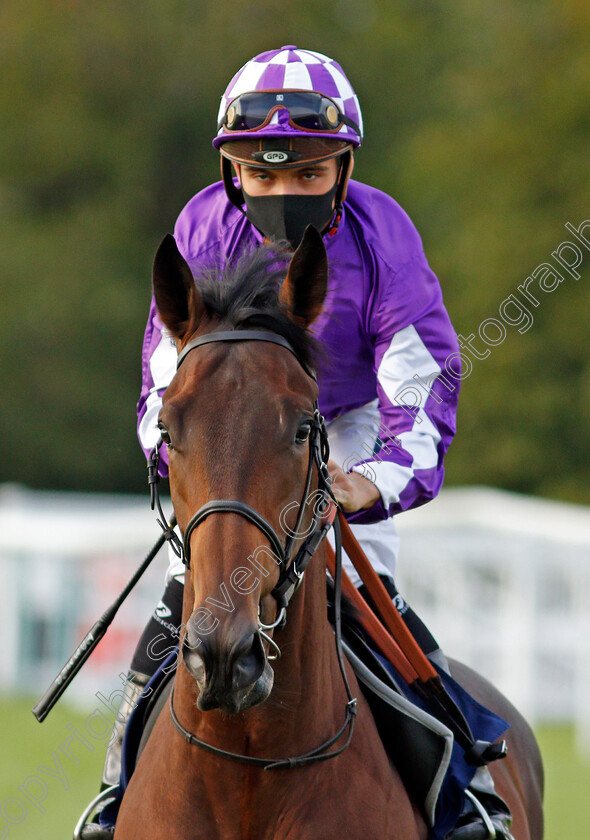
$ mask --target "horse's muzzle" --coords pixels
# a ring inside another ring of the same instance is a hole
[[[250,633],[243,635],[233,643],[225,642],[220,635],[200,636],[193,632],[189,622],[182,648],[184,664],[199,686],[198,708],[203,711],[219,708],[230,713],[237,713],[256,705],[267,698],[272,688],[274,675],[267,658],[261,636],[257,629]]]

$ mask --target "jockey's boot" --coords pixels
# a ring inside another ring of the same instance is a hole
[[[112,734],[108,745],[103,772],[103,786],[119,785],[121,769],[121,761],[123,737],[127,723],[141,696],[145,687],[150,680],[150,676],[130,669],[123,690],[123,696],[117,714]]]
[[[509,808],[502,798],[496,792],[494,783],[488,768],[485,766],[478,769],[471,784],[466,791],[466,799],[464,807],[456,826],[445,836],[444,840],[514,840],[510,830],[512,818]]]
[[[129,670],[123,691],[123,695],[116,717],[112,734],[107,749],[101,788],[102,799],[99,803],[100,795],[91,804],[96,804],[97,808],[87,808],[83,816],[89,816],[95,810],[93,821],[79,826],[84,822],[82,818],[74,834],[74,840],[113,840],[114,827],[107,828],[100,825],[98,821],[101,810],[114,800],[107,792],[118,785],[121,772],[121,761],[123,737],[128,720],[150,678],[148,675]]]
[[[456,827],[446,835],[445,840],[488,840],[488,838],[497,838],[497,840],[513,840],[509,830],[512,818],[509,808],[502,798],[496,792],[494,782],[489,770],[485,765],[477,770],[470,786],[466,790],[466,801]],[[428,654],[428,659],[448,674],[451,673],[444,652],[438,648]]]

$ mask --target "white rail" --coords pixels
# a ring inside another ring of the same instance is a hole
[[[471,665],[496,683],[531,721],[575,721],[581,748],[590,748],[590,509],[526,497],[485,488],[447,489],[432,503],[397,518],[401,541],[398,588],[430,627],[447,653]],[[0,689],[42,693],[91,624],[113,600],[157,538],[158,530],[146,499],[32,492],[8,486],[0,487],[0,609],[4,626],[0,651]],[[97,690],[106,693],[119,685],[118,673],[126,669],[139,634],[161,594],[167,561],[164,555],[156,561],[66,695],[82,705],[94,704]]]
[[[590,749],[590,508],[530,498],[486,488],[450,489],[423,508],[403,514],[398,518],[401,546],[397,586],[425,621],[448,653],[477,669],[495,683],[531,721],[575,721],[581,751]]]

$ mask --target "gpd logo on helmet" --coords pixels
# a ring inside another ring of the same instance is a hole
[[[283,163],[289,161],[289,155],[287,152],[279,151],[267,151],[262,154],[262,158],[264,162],[269,163]]]

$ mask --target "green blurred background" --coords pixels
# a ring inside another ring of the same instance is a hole
[[[150,295],[150,260],[163,234],[172,230],[177,213],[194,192],[218,178],[218,158],[211,146],[219,98],[232,74],[255,53],[289,43],[325,52],[341,62],[361,100],[367,140],[357,155],[355,176],[396,197],[416,223],[457,331],[466,336],[498,313],[500,304],[542,263],[556,264],[551,253],[570,236],[563,224],[590,219],[588,148],[590,120],[590,4],[585,0],[323,0],[252,0],[128,0],[124,3],[71,0],[7,0],[0,6],[0,364],[3,376],[1,481],[57,490],[144,492],[145,466],[135,438],[134,410],[140,384],[140,348]],[[457,437],[447,460],[447,485],[483,484],[579,503],[590,503],[590,318],[590,272],[583,264],[579,281],[569,276],[530,313],[534,322],[525,332],[508,326],[506,338],[464,380]],[[20,719],[19,705],[5,709],[34,745],[11,750],[2,781],[4,797],[45,759],[40,732]],[[554,775],[562,781],[573,760],[566,733],[545,735]],[[560,836],[561,812],[553,810],[554,838],[588,837],[590,829],[576,816]],[[52,837],[48,815],[40,832],[28,820],[11,835]],[[553,807],[569,812],[562,789],[551,788]],[[566,788],[578,788],[588,766]]]
[[[466,336],[498,312],[501,302],[569,236],[563,225],[590,219],[588,151],[590,116],[590,5],[582,0],[419,0],[237,1],[129,0],[125,3],[29,0],[25,5],[8,0],[0,7],[0,275],[2,286],[0,361],[4,376],[3,420],[6,440],[0,478],[53,489],[143,491],[144,469],[134,432],[134,406],[140,386],[139,354],[150,294],[150,260],[163,234],[172,230],[177,213],[194,192],[218,177],[218,158],[211,145],[220,95],[234,72],[254,53],[292,42],[327,53],[342,63],[360,97],[366,121],[366,142],[358,154],[355,176],[392,194],[410,214],[419,229],[457,331]],[[516,326],[464,382],[457,437],[448,459],[447,484],[486,484],[578,502],[590,502],[589,271],[583,265],[579,282],[569,277],[532,312],[534,324],[522,335]]]

